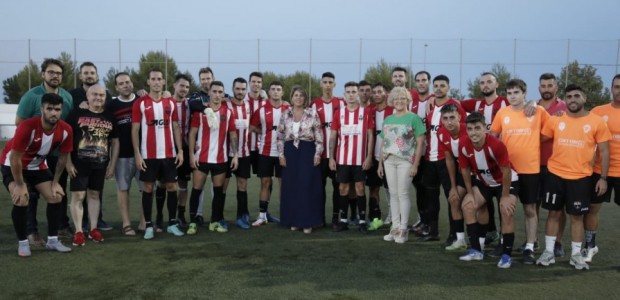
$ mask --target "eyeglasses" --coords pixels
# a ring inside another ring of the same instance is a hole
[[[62,76],[63,73],[61,72],[53,71],[50,70],[46,71],[47,74],[51,76]]]

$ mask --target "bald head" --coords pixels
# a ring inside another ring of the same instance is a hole
[[[102,111],[105,103],[106,95],[106,91],[104,87],[98,84],[96,84],[89,87],[87,91],[87,98],[88,102],[89,110],[99,112],[97,111]]]

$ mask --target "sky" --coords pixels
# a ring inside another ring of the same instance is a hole
[[[152,50],[161,50],[168,38],[168,49],[183,70],[187,69],[194,73],[205,63],[214,63],[215,78],[231,83],[234,77],[245,76],[257,68],[285,73],[300,69],[319,74],[327,70],[336,70],[337,81],[341,85],[350,80],[358,80],[368,66],[382,58],[389,62],[408,64],[416,71],[426,67],[432,74],[445,73],[458,81],[452,86],[464,88],[464,84],[495,62],[515,65],[508,67],[529,83],[536,84],[538,75],[546,71],[558,72],[568,58],[599,66],[605,83],[617,72],[620,46],[619,0],[592,0],[587,2],[574,0],[467,1],[337,0],[290,1],[282,0],[191,1],[135,0],[77,1],[21,0],[23,1],[0,1],[0,79],[4,80],[23,67],[28,57],[28,39],[31,39],[30,57],[40,62],[44,57],[56,57],[63,50],[73,53],[78,61],[91,60],[100,66],[100,77],[110,66],[133,67],[140,54]],[[213,40],[209,51],[205,45],[208,39]],[[465,57],[465,68],[460,61],[461,56]],[[311,54],[313,65],[309,67],[308,61]],[[462,51],[459,39],[465,39]],[[122,59],[117,58],[120,47]],[[119,39],[123,41],[122,47],[117,44]],[[79,46],[74,49],[74,38]]]

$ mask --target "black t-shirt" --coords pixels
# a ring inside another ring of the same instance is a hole
[[[73,112],[77,113],[80,109],[80,107],[79,107],[81,103],[87,101],[87,97],[86,92],[87,91],[81,86],[77,88],[69,91],[73,99]],[[111,94],[110,92],[106,90],[106,94],[105,105],[108,105],[112,99]]]
[[[110,157],[110,149],[111,139],[118,137],[117,126],[114,118],[109,112],[95,113],[85,109],[80,109],[69,116],[67,122],[73,127],[73,138],[74,146],[71,154],[73,163],[78,169],[82,168],[101,169],[106,168]]]
[[[119,142],[119,158],[129,158],[134,157],[134,152],[131,138],[132,114],[133,104],[137,98],[135,95],[132,99],[127,101],[119,99],[118,97],[114,97],[106,106],[106,110],[113,115],[117,123]]]

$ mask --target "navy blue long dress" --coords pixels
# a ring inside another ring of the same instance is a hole
[[[292,140],[284,142],[284,154],[286,161],[286,167],[282,169],[282,183],[280,207],[281,221],[281,225],[289,227],[309,228],[322,226],[324,216],[322,216],[322,179],[319,166],[315,167],[313,163],[316,147],[314,142],[304,141],[299,141],[299,148],[295,148]]]

